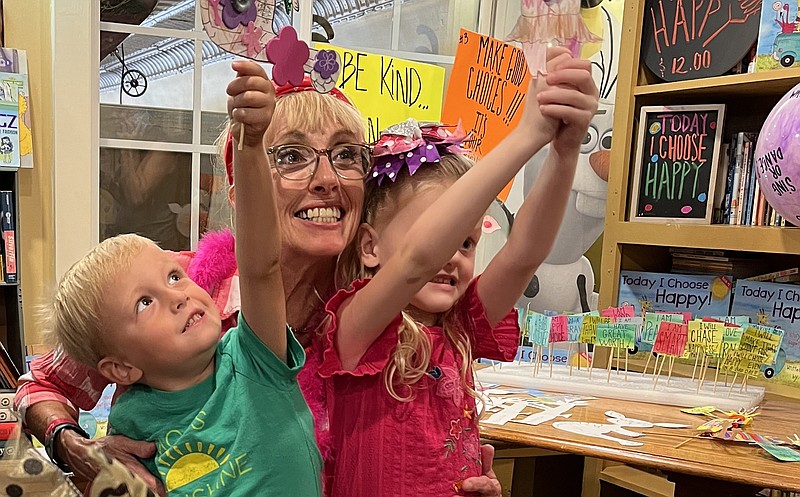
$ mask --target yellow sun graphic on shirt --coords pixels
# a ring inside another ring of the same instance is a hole
[[[223,446],[218,448],[210,442],[206,448],[201,441],[197,441],[195,446],[188,442],[181,447],[173,446],[161,455],[158,462],[169,467],[166,473],[159,471],[164,480],[168,492],[190,483],[216,470],[227,463],[229,456]]]

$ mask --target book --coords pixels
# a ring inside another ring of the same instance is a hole
[[[619,292],[617,306],[634,305],[635,315],[640,316],[647,312],[687,312],[697,316],[728,315],[731,298],[731,284],[732,278],[728,276],[696,275],[630,271],[624,270],[620,272]]]
[[[18,107],[16,102],[0,100],[0,166],[13,167],[20,167],[20,155]]]
[[[0,231],[2,231],[4,264],[3,269],[4,279],[6,283],[17,283],[16,242],[14,193],[3,189],[0,193]]]
[[[800,274],[800,268],[795,267],[777,271],[771,272],[759,275],[754,276],[747,278],[747,280],[754,281],[764,281],[768,282],[774,280],[775,278],[788,276]]]
[[[736,281],[730,315],[745,315],[750,317],[752,322],[756,324],[780,328],[784,331],[782,345],[774,364],[767,367],[762,366],[764,377],[778,382],[800,387],[800,325],[800,289],[797,285],[743,280]]]
[[[728,217],[728,224],[733,225],[737,224],[737,217],[740,205],[739,202],[739,191],[741,183],[742,169],[742,150],[744,142],[744,132],[739,132],[736,136],[736,148],[734,156],[734,171],[731,183],[731,202]]]
[[[723,143],[720,149],[718,169],[718,173],[716,179],[714,201],[714,214],[712,223],[721,223],[724,212],[724,204],[726,188],[725,187],[728,179],[729,159],[729,153],[730,143]]]
[[[755,71],[759,72],[797,67],[800,63],[796,55],[797,51],[793,49],[800,41],[800,34],[798,30],[798,2],[775,2],[771,0],[763,0],[762,3],[757,44],[755,67]],[[777,5],[777,9],[772,7]]]
[[[34,164],[33,157],[33,142],[31,120],[31,107],[28,76],[28,70],[26,52],[19,49],[0,47],[0,90],[2,94],[0,100],[14,101],[17,105],[19,124],[19,145],[20,167],[25,168],[32,168]]]

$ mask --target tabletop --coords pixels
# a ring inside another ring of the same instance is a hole
[[[503,425],[481,424],[481,435],[488,438],[534,447],[615,461],[667,471],[768,488],[800,492],[800,463],[780,462],[760,447],[741,442],[693,439],[679,447],[677,446],[697,433],[694,429],[705,421],[706,417],[682,413],[679,407],[606,399],[588,400],[586,406],[571,408],[569,422],[607,423],[606,411],[613,410],[627,417],[651,422],[688,424],[692,428],[627,428],[646,435],[634,439],[612,433],[615,437],[643,442],[642,447],[624,447],[615,442],[560,430],[552,426],[554,421],[566,421],[560,417],[536,426],[509,422]],[[783,400],[765,400],[749,429],[763,436],[772,436],[784,439],[793,434],[800,433],[800,403]],[[535,408],[527,407],[523,414],[538,412]],[[492,414],[484,413],[483,419]]]

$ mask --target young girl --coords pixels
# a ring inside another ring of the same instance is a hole
[[[497,147],[470,169],[470,161],[452,151],[460,136],[429,125],[422,131],[409,122],[399,125],[380,141],[369,177],[364,218],[357,245],[358,277],[350,290],[338,292],[327,305],[329,316],[321,375],[328,379],[329,405],[334,443],[330,488],[331,497],[430,496],[465,495],[460,482],[481,474],[480,446],[471,363],[478,356],[509,361],[515,356],[519,333],[514,304],[538,266],[547,255],[558,230],[572,182],[581,142],[597,106],[597,91],[592,80],[589,62],[573,59],[565,49],[554,49],[549,52],[549,75],[529,88],[526,108],[519,124]],[[538,182],[520,210],[507,243],[479,278],[473,278],[475,248],[481,233],[480,222],[491,201],[534,153],[552,140],[552,151]]]

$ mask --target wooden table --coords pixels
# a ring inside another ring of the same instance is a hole
[[[557,430],[550,421],[537,426],[509,422],[502,426],[481,424],[481,435],[487,438],[533,447],[597,458],[661,470],[675,483],[675,496],[723,496],[753,495],[762,488],[768,488],[800,492],[800,463],[786,463],[778,461],[759,447],[738,442],[721,442],[696,438],[676,449],[676,445],[697,433],[691,429],[633,428],[629,430],[648,433],[634,440],[645,443],[640,447],[624,447],[614,442]],[[695,427],[701,424],[704,418],[683,413],[677,407],[606,399],[588,400],[588,406],[572,408],[569,421],[606,423],[605,411],[614,410],[628,417],[654,422],[671,422],[688,424]],[[785,438],[792,433],[800,433],[800,403],[786,401],[768,400],[762,403],[761,414],[755,418],[751,429],[760,434]],[[617,434],[611,434],[615,437],[633,439]],[[524,413],[537,411],[529,407]]]

